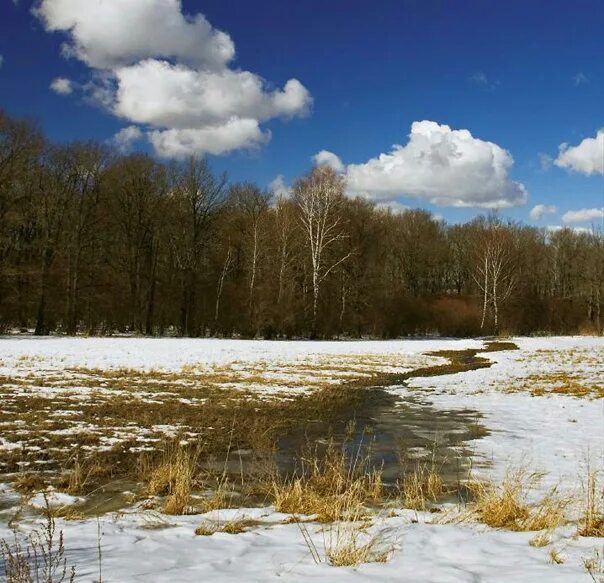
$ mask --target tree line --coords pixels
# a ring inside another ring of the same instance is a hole
[[[142,154],[124,155],[101,143],[52,144],[46,140],[34,122],[12,118],[0,111],[0,330],[35,329],[35,333],[102,334],[125,332],[150,335],[279,337],[396,336],[422,334],[455,335],[602,332],[604,293],[604,238],[601,232],[551,231],[505,221],[493,213],[464,224],[448,224],[423,210],[394,211],[377,207],[366,199],[346,197],[344,179],[327,167],[315,168],[295,182],[290,196],[278,196],[251,183],[230,184],[225,176],[214,173],[206,159],[193,157],[185,161],[164,163]]]

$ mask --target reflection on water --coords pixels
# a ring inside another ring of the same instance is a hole
[[[296,470],[300,452],[306,445],[314,443],[326,445],[330,439],[346,448],[351,458],[369,458],[371,468],[382,468],[385,486],[393,485],[407,470],[415,468],[418,463],[434,464],[447,485],[457,484],[466,477],[469,469],[471,453],[468,442],[488,433],[480,423],[481,414],[472,410],[443,411],[414,399],[398,400],[380,389],[370,389],[377,392],[374,405],[362,411],[351,411],[347,420],[329,429],[318,423],[310,424],[304,433],[289,435],[280,440],[277,455],[277,463],[282,472],[290,473]]]

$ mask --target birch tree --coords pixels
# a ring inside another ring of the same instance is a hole
[[[494,330],[496,334],[499,329],[501,306],[510,296],[517,283],[515,259],[515,248],[512,230],[490,220],[477,237],[477,259],[473,278],[482,295],[482,307],[481,330],[485,328],[488,312],[491,312]]]
[[[312,336],[316,337],[318,309],[322,285],[330,273],[350,257],[352,252],[339,252],[337,243],[346,238],[343,216],[344,194],[344,180],[333,169],[326,167],[317,167],[307,176],[299,180],[294,187],[294,198],[310,261],[312,289]]]

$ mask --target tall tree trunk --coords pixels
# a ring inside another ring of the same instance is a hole
[[[52,263],[52,252],[47,249],[44,255],[44,260],[41,283],[40,294],[37,313],[37,320],[34,334],[38,336],[48,334],[48,329],[46,323],[46,308],[48,283],[50,272],[50,267]]]

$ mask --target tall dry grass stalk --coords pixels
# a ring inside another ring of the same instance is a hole
[[[585,478],[583,482],[584,496],[584,505],[578,531],[581,536],[592,537],[604,537],[604,487],[600,482],[600,477],[599,472],[588,463],[587,465]]]
[[[527,500],[530,492],[542,477],[539,473],[531,472],[525,467],[508,470],[502,482],[498,484],[488,481],[470,480],[467,486],[472,498],[470,505],[470,515],[487,525],[496,528],[505,528],[516,531],[533,531],[544,530],[550,532],[565,523],[565,511],[570,502],[570,498],[560,495],[557,488],[553,488],[537,503],[529,504]],[[533,543],[537,546],[545,540],[535,539]]]
[[[165,514],[176,515],[186,514],[189,509],[190,499],[195,479],[199,451],[188,449],[179,445],[171,444],[165,449],[159,464],[151,470],[147,488],[148,494],[152,496],[163,495],[165,498],[162,510]]]
[[[369,524],[362,522],[333,523],[323,529],[322,549],[316,544],[306,524],[298,522],[299,527],[313,561],[317,564],[326,563],[334,567],[357,566],[364,563],[387,562],[392,554],[394,547],[379,534],[372,535],[367,532]]]
[[[68,569],[65,548],[63,532],[56,529],[56,524],[47,498],[45,498],[46,507],[45,512],[45,523],[42,529],[34,531],[22,542],[15,531],[12,541],[0,540],[0,556],[3,565],[4,579],[7,583],[74,583],[76,574],[75,567]]]
[[[299,474],[284,478],[274,477],[271,486],[271,491],[276,511],[293,514],[315,515],[320,522],[331,522],[339,520],[357,520],[363,512],[363,503],[378,502],[383,496],[382,472],[378,469],[371,470],[369,466],[369,455],[362,455],[360,446],[351,459],[345,447],[337,447],[332,441],[323,455],[319,455],[316,449],[303,457],[303,465]]]
[[[416,510],[425,510],[430,502],[435,502],[444,494],[444,482],[439,472],[434,463],[430,465],[419,465],[409,474],[405,475],[402,481],[399,481],[398,485],[402,503],[405,508]]]

